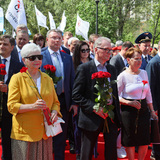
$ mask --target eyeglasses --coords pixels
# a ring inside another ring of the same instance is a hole
[[[96,47],[99,49],[103,49],[102,50],[108,53],[111,53],[113,51],[111,49],[107,48]]]
[[[42,60],[43,59],[43,55],[31,55],[33,56],[26,57],[24,58],[30,59],[28,60],[33,61],[37,58],[39,59],[37,60]]]
[[[81,52],[84,53],[86,52],[87,53],[91,52],[90,51],[90,49],[81,49]]]

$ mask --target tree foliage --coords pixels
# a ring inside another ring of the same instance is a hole
[[[134,43],[134,41],[138,34],[144,31],[149,31],[154,35],[154,29],[156,25],[157,19],[158,14],[160,9],[159,6],[159,0],[140,0],[142,1],[134,0],[100,0],[98,7],[98,33],[109,38],[114,42],[119,39],[121,39],[124,41],[129,40]],[[86,21],[90,22],[90,27],[88,35],[95,33],[96,21],[96,5],[95,0],[46,0],[47,1],[41,0],[23,0],[24,5],[26,13],[27,21],[27,25],[30,30],[32,34],[30,38],[32,39],[33,35],[39,31],[36,18],[34,5],[36,5],[39,10],[47,17],[47,26],[50,26],[49,22],[48,11],[52,14],[57,28],[61,21],[62,14],[65,9],[65,14],[67,18],[67,22],[66,26],[65,31],[70,31],[75,35],[75,29],[77,17],[77,12],[81,18]],[[6,0],[1,2],[1,6],[4,10],[5,14],[11,0]],[[12,32],[12,28],[5,18],[5,28],[10,35]],[[47,29],[42,27],[39,27],[42,35],[46,36]],[[158,22],[156,31],[156,35],[160,34],[159,21]],[[158,40],[159,36],[154,36],[156,37],[155,42]],[[81,40],[83,38],[78,36]],[[142,21],[143,18],[146,21]]]

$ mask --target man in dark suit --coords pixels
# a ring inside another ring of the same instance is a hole
[[[119,101],[117,89],[117,85],[115,84],[111,86],[113,90],[113,94],[115,98],[112,98],[112,102],[111,103],[115,106],[114,111],[115,117],[113,121],[108,117],[106,113],[103,113],[103,109],[100,109],[97,113],[93,108],[95,101],[96,96],[95,93],[96,91],[94,87],[96,81],[91,79],[92,74],[99,71],[103,71],[107,72],[108,71],[111,75],[110,81],[115,80],[116,80],[117,77],[115,68],[111,65],[105,62],[109,60],[111,53],[111,44],[109,39],[104,37],[99,37],[95,42],[94,47],[95,55],[95,59],[79,66],[76,73],[74,85],[72,95],[73,100],[79,105],[80,109],[79,117],[78,121],[78,125],[81,129],[81,152],[80,159],[83,160],[90,160],[92,159],[93,149],[95,145],[98,136],[101,131],[103,130],[104,124],[105,119],[107,118],[107,120],[109,128],[109,132],[104,132],[105,148],[105,160],[117,160],[117,131],[121,121],[120,118],[120,114]]]
[[[68,122],[69,110],[71,108],[76,109],[77,106],[73,105],[72,100],[71,93],[72,95],[72,89],[74,78],[74,69],[73,65],[72,58],[71,56],[61,51],[60,46],[61,48],[62,40],[62,32],[59,30],[55,29],[53,30],[48,31],[46,38],[48,45],[48,46],[45,51],[44,49],[42,52],[43,57],[41,69],[43,71],[45,71],[43,67],[48,64],[54,65],[56,68],[56,73],[58,76],[58,71],[60,75],[61,73],[62,80],[58,82],[57,87],[56,86],[58,98],[60,102],[60,106],[62,115],[65,122],[65,124],[61,124],[63,132],[53,138],[54,146],[54,156],[55,160],[64,160],[65,144],[67,129]],[[59,65],[59,67],[55,66]]]
[[[156,56],[151,59],[146,67],[146,70],[147,72],[150,85],[152,97],[154,110],[158,112],[159,124],[159,129],[160,127],[160,40],[158,43],[158,47],[159,51]],[[155,159],[157,160],[160,160],[160,144],[153,144],[153,155],[152,159],[155,155]]]
[[[12,159],[11,152],[11,141],[10,137],[12,125],[12,115],[8,112],[7,105],[7,100],[8,94],[7,96],[8,90],[8,86],[10,79],[13,74],[18,73],[23,66],[21,63],[14,59],[11,55],[11,53],[14,47],[15,39],[8,35],[4,35],[0,37],[0,63],[5,63],[5,69],[7,73],[4,77],[1,76],[0,86],[1,98],[2,115],[1,124],[1,128],[2,146],[2,160],[10,160]]]
[[[122,46],[121,51],[115,56],[111,58],[109,63],[115,67],[117,72],[117,76],[121,73],[124,68],[124,67],[128,67],[128,65],[125,55],[126,52],[129,48],[135,46],[129,41],[127,41],[123,43]]]
[[[93,50],[94,42],[97,41],[95,40],[101,36],[97,34],[92,34],[89,36],[89,40],[90,52],[90,58],[93,59],[94,59],[95,55]]]
[[[150,50],[152,35],[150,32],[145,32],[141,34],[136,38],[135,43],[136,43],[138,44],[140,49],[142,52],[142,63],[140,69],[144,69],[145,70],[148,63],[152,58],[153,57],[148,54],[150,54]]]
[[[14,59],[16,59],[23,64],[20,51],[21,51],[22,47],[26,44],[29,43],[29,37],[28,32],[27,32],[24,30],[20,30],[17,32],[16,39],[16,45],[15,45],[13,50],[11,54]]]

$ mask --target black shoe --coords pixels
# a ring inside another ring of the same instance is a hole
[[[70,147],[70,152],[71,154],[75,154],[75,150],[74,147]]]
[[[76,160],[80,160],[80,154],[77,154],[76,156]]]

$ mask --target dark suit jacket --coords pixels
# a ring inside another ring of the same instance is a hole
[[[92,60],[88,62],[80,65],[77,69],[75,80],[73,88],[72,97],[76,104],[77,103],[80,107],[80,111],[79,115],[78,126],[83,129],[90,131],[96,131],[103,120],[104,122],[103,118],[102,118],[93,112],[93,107],[95,103],[95,101],[96,95],[94,94],[96,91],[94,87],[95,83],[95,79],[93,80],[91,79],[91,75],[96,72],[97,72],[97,68],[95,64],[94,60]],[[120,112],[118,95],[117,88],[117,84],[113,84],[115,85],[112,85],[113,90],[113,94],[116,98],[114,99],[113,97],[113,104],[115,107],[114,111],[115,115],[114,122],[118,125],[116,126],[120,127]],[[117,76],[116,75],[116,71],[114,67],[108,64],[107,65],[107,70],[110,74],[111,72],[111,80],[115,80]]]
[[[24,66],[23,60],[22,62],[19,61],[19,57],[18,52],[15,44],[13,51],[12,49],[11,55],[15,60],[19,62]]]
[[[115,67],[117,72],[117,76],[121,73],[125,66],[124,62],[121,56],[119,55],[121,54],[117,54],[117,55],[111,58],[109,63]]]
[[[19,61],[18,51],[17,50],[16,46],[15,44],[13,51],[12,49],[11,55],[15,60]]]
[[[156,110],[160,109],[160,99],[159,101],[160,97],[160,58],[158,54],[156,56],[151,59],[146,67],[146,70],[148,75],[151,91],[153,102],[154,109]]]
[[[142,55],[142,63],[140,69],[142,69],[146,70],[146,65],[147,67],[148,62],[146,62],[146,61],[143,57]],[[149,55],[148,56],[148,60],[150,61],[153,57]]]
[[[63,64],[64,76],[64,90],[66,105],[67,109],[69,110],[71,104],[73,104],[71,94],[72,96],[72,89],[75,75],[74,70],[72,58],[71,56],[63,52],[60,52]],[[50,54],[48,50],[48,46],[46,49],[41,52],[41,53],[43,56],[42,65],[40,69],[44,72],[46,70],[42,67],[45,67],[43,66],[49,64],[53,65],[52,62]]]
[[[8,78],[6,82],[7,86],[9,84],[10,80],[10,79],[14,73],[15,74],[18,73],[20,70],[24,65],[19,62],[18,61],[14,59],[15,58],[11,56],[10,64],[9,69]],[[2,115],[7,117],[8,116],[12,115],[8,112],[7,105],[8,93],[3,93],[3,102]]]

